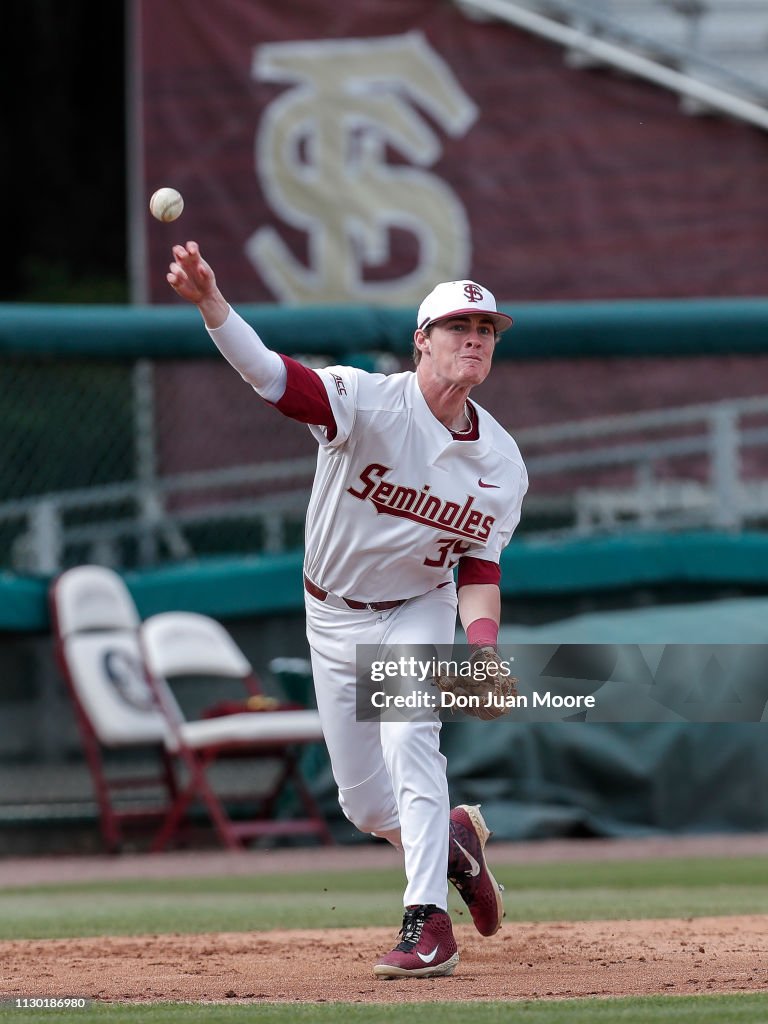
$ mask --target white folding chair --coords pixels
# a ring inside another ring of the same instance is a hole
[[[181,722],[169,733],[168,746],[185,759],[189,776],[156,840],[154,848],[162,848],[174,832],[190,803],[197,797],[203,800],[224,844],[233,849],[256,837],[310,834],[329,844],[333,841],[327,825],[300,772],[299,761],[303,746],[323,741],[318,711],[305,709],[273,710],[265,709]],[[195,613],[167,612],[151,617],[142,624],[141,635],[146,661],[156,685],[170,688],[172,681],[181,677],[201,677],[240,681],[246,693],[264,697],[263,690],[248,660],[226,629],[213,618]],[[258,809],[245,820],[233,820],[227,812],[226,801],[215,794],[208,771],[221,758],[259,759],[276,763],[277,771],[265,792],[252,797]],[[277,800],[292,787],[305,814],[300,818],[274,818]]]
[[[241,681],[249,694],[260,693],[260,685],[249,663],[225,629],[213,619],[187,613],[157,615],[142,628],[137,609],[123,579],[109,568],[87,565],[65,571],[51,584],[50,595],[54,638],[58,662],[71,694],[99,804],[101,831],[108,850],[121,848],[128,824],[154,827],[152,850],[163,850],[181,831],[193,800],[201,802],[226,848],[239,849],[256,836],[311,834],[326,843],[333,842],[328,827],[298,771],[298,752],[304,744],[322,741],[317,711],[246,712],[188,722],[165,677],[200,674]],[[217,759],[236,756],[247,760],[272,760],[279,763],[277,779],[257,801],[258,814],[246,821],[232,821],[224,799],[212,784],[207,771]],[[150,762],[151,770],[127,775],[107,771],[108,750],[137,750]],[[292,783],[307,814],[303,819],[273,820],[276,798]],[[152,803],[145,800],[148,786],[154,790]],[[147,654],[151,654],[154,666],[148,667]]]
[[[113,853],[123,845],[127,825],[158,827],[177,798],[179,789],[173,762],[166,745],[169,716],[181,720],[181,712],[171,694],[166,709],[161,709],[146,673],[138,632],[141,619],[123,579],[108,568],[87,565],[67,570],[54,580],[50,589],[51,617],[56,658],[70,693],[99,808],[101,831],[106,848]],[[143,762],[140,772],[134,765],[117,773],[108,762],[108,751],[134,751]]]

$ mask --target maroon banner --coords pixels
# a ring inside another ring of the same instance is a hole
[[[158,303],[173,300],[164,276],[173,241],[195,238],[213,263],[224,292],[234,302],[417,304],[436,281],[472,276],[506,300],[764,294],[768,235],[768,137],[752,127],[717,117],[691,118],[680,111],[674,94],[609,71],[566,68],[561,48],[499,22],[476,22],[443,0],[359,0],[353,5],[307,0],[162,0],[136,0],[138,115],[143,156],[135,184],[135,243],[142,251],[137,292]],[[187,204],[180,220],[164,225],[151,219],[146,203],[160,185],[178,188]]]

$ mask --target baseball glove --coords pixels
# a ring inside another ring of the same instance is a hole
[[[433,681],[442,694],[452,694],[452,698],[442,700],[443,707],[451,707],[483,720],[491,720],[507,714],[513,708],[506,699],[517,696],[518,679],[508,674],[508,663],[502,660],[494,647],[481,647],[473,653],[469,662],[471,669],[466,675],[436,675]],[[474,699],[464,701],[465,697]]]

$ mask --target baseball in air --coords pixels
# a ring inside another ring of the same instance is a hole
[[[181,215],[184,207],[184,199],[176,189],[168,187],[164,187],[155,191],[151,197],[149,205],[151,214],[158,220],[166,223],[174,221]]]

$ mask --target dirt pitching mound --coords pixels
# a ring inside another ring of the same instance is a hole
[[[755,915],[668,920],[524,923],[510,923],[494,938],[482,940],[469,925],[455,928],[462,958],[453,977],[438,979],[376,980],[371,973],[372,963],[395,943],[392,930],[380,928],[229,933],[0,942],[0,992],[9,997],[81,996],[104,1001],[281,1002],[343,1001],[360,1003],[553,998],[663,994],[725,993],[768,990],[768,917]]]

